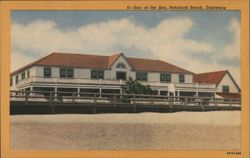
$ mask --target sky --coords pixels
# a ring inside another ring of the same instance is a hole
[[[12,11],[11,16],[11,72],[23,66],[41,58],[53,52],[58,52],[86,54],[109,55],[116,53],[123,52],[125,56],[132,57],[155,59],[159,59],[184,68],[195,73],[199,73],[223,70],[229,70],[239,85],[240,81],[240,11]]]

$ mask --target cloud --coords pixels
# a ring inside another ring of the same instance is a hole
[[[67,52],[110,55],[113,52],[122,51],[126,54],[123,50],[116,50],[120,47],[134,52],[127,53],[138,57],[149,56],[148,53],[153,58],[157,58],[185,68],[194,72],[203,72],[207,70],[212,70],[212,71],[223,68],[223,67],[214,61],[205,65],[202,62],[207,59],[199,60],[194,60],[193,56],[212,56],[212,54],[215,50],[214,46],[209,43],[198,40],[190,39],[186,38],[185,36],[192,28],[195,24],[190,18],[184,17],[176,17],[174,18],[169,18],[162,21],[157,25],[155,27],[149,28],[127,18],[116,20],[111,20],[103,22],[98,22],[82,26],[74,30],[70,30],[64,31],[60,30],[56,23],[52,21],[38,20],[28,24],[13,23],[11,28],[12,42],[12,56],[11,69],[12,71],[20,67],[44,56],[52,52]],[[237,56],[234,51],[238,52],[239,42],[239,26],[236,20],[232,20],[229,30],[233,35],[234,39],[232,44],[225,47],[222,54],[232,58]]]
[[[15,51],[16,52],[12,52],[11,55],[11,71],[17,70],[18,69],[25,65],[34,61],[35,60],[37,59],[26,55],[21,52]]]
[[[230,35],[231,35],[232,41],[224,47],[224,48],[221,54],[221,58],[218,59],[219,64],[224,67],[227,67],[230,71],[238,84],[240,84],[240,44],[240,24],[238,20],[234,18],[231,18],[227,29]]]
[[[223,53],[226,57],[226,58],[230,59],[239,60],[240,58],[240,25],[237,19],[233,18],[232,18],[229,25],[228,30],[232,35],[233,39],[233,41],[228,45],[224,48]]]
[[[146,50],[161,58],[163,55],[166,59],[173,54],[178,54],[181,56],[187,51],[207,53],[211,52],[212,46],[208,44],[184,38],[183,36],[189,31],[193,24],[189,18],[181,17],[177,18],[166,19],[153,28],[147,28],[141,25],[138,25],[134,22],[128,19],[112,20],[105,22],[95,23],[80,27],[76,30],[72,30],[63,32],[58,28],[56,23],[52,21],[43,21],[41,20],[35,21],[27,25],[22,25],[15,22],[12,26],[12,43],[13,53],[18,52],[25,56],[27,52],[31,52],[36,53],[38,57],[42,56],[53,51],[95,53],[97,52],[107,54],[112,53],[109,51],[117,51],[115,50],[111,50],[117,46],[121,46],[125,48],[135,48],[142,51]]]

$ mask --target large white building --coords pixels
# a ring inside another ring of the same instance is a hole
[[[121,87],[129,77],[139,81],[145,85],[150,85],[151,88],[157,91],[159,95],[191,96],[215,96],[217,91],[221,89],[221,86],[213,82],[203,82],[202,79],[198,80],[198,76],[192,72],[166,62],[161,60],[157,60],[126,57],[123,53],[119,53],[108,56],[78,54],[56,53],[51,53],[51,54],[19,69],[11,73],[10,77],[11,90],[25,90],[44,91],[67,92],[115,93],[122,93],[122,89]],[[230,86],[228,93],[232,91],[236,93],[240,91],[238,85],[234,82],[232,85],[230,80],[234,80],[227,70],[230,79],[224,79],[222,85],[226,85]],[[231,88],[234,83],[237,88]]]

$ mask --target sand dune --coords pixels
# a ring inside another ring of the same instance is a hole
[[[167,113],[151,113],[129,114],[116,114],[76,115],[71,114],[67,115],[21,115],[11,116],[11,148],[15,149],[36,150],[185,150],[210,149],[219,150],[240,149],[240,111],[221,111],[219,112],[189,112]]]

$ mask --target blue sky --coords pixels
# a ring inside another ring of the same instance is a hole
[[[40,58],[54,51],[70,52],[75,53],[88,53],[109,55],[113,53],[122,51],[125,55],[129,56],[161,59],[171,63],[188,69],[196,73],[210,71],[223,70],[228,69],[233,75],[239,84],[240,50],[239,51],[240,11],[13,11],[11,16],[12,22],[12,63],[11,68],[13,70],[32,61]],[[15,57],[23,58],[23,61],[17,61]]]
[[[176,17],[181,17],[183,16],[191,18],[196,24],[190,31],[187,35],[188,38],[197,39],[208,41],[212,42],[219,47],[221,44],[225,44],[231,40],[228,32],[224,29],[229,23],[231,18],[235,18],[240,20],[240,11],[122,11],[124,12],[118,11],[14,11],[12,14],[12,22],[16,22],[24,25],[32,22],[39,19],[42,20],[49,20],[53,21],[57,23],[59,28],[63,30],[76,29],[81,26],[99,22],[103,22],[116,19],[118,20],[122,18],[128,18],[138,23],[150,28],[155,26],[163,20],[167,18]]]

